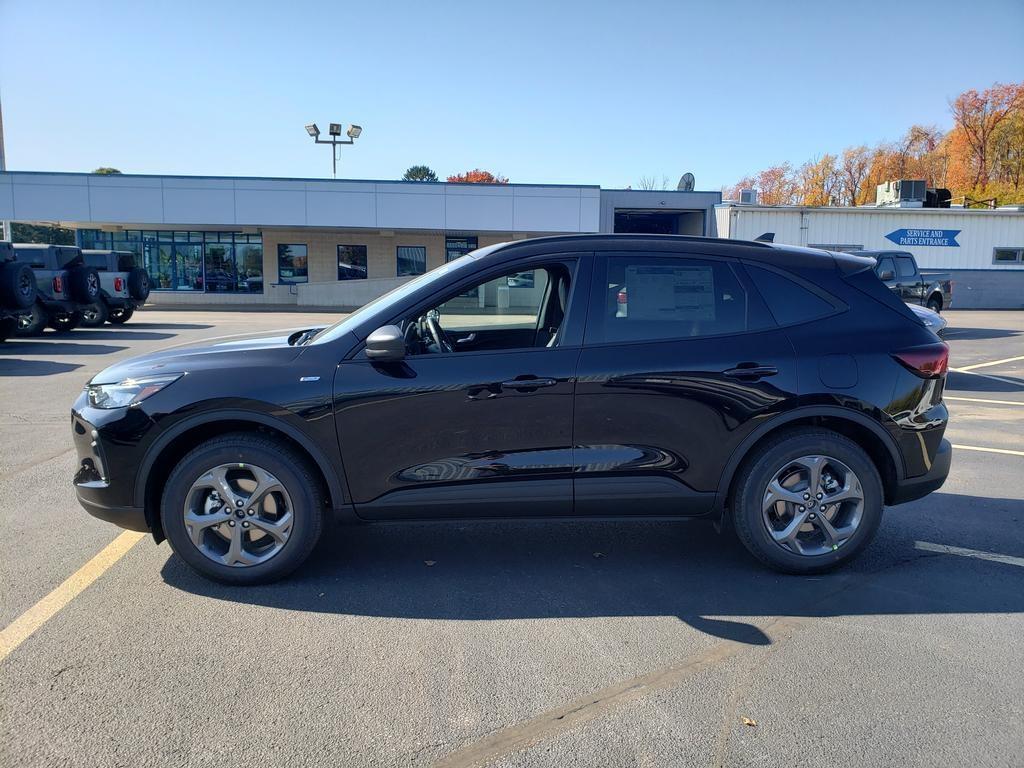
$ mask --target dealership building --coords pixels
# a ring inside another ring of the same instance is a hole
[[[685,191],[607,190],[592,185],[462,184],[423,182],[55,173],[0,171],[0,219],[72,228],[79,246],[133,251],[152,275],[152,304],[206,307],[259,304],[341,308],[356,307],[413,277],[480,246],[541,235],[604,232],[646,232],[752,238],[774,231],[775,242],[849,250],[891,248],[913,252],[922,268],[953,271],[955,307],[1024,307],[1024,210],[779,207],[722,203],[720,192]]]

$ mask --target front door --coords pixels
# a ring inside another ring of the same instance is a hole
[[[408,317],[397,319],[406,335],[407,357],[400,363],[373,363],[360,353],[340,365],[335,380],[335,412],[346,477],[358,515],[370,519],[405,519],[469,516],[509,517],[567,515],[572,513],[572,407],[582,322],[570,333],[573,303],[586,298],[587,286],[578,287],[578,260],[560,259],[553,263],[530,262],[460,287],[431,306],[416,308]]]

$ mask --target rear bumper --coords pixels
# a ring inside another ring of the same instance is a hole
[[[952,454],[952,446],[948,440],[942,439],[933,459],[929,470],[923,475],[898,481],[889,503],[893,505],[900,504],[919,499],[940,488],[944,483],[950,471]]]

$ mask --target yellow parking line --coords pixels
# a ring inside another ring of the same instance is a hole
[[[992,399],[975,398],[943,395],[943,400],[963,401],[970,402],[985,403],[1005,405],[1014,405],[1024,407],[1024,401],[1015,401]]]
[[[970,371],[978,368],[994,366],[999,364],[1024,360],[1024,356],[1017,356],[1015,357],[1008,358],[961,367],[957,370],[964,371]]]
[[[986,452],[1011,455],[1024,456],[1024,451],[1006,449],[982,447],[963,445],[953,444],[953,448],[960,450]]]
[[[125,531],[61,584],[25,612],[0,632],[0,663],[4,659],[37,630],[98,578],[128,552],[131,547],[147,534],[139,532]]]

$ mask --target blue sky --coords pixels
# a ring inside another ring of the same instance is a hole
[[[87,171],[104,164],[125,172],[330,177],[329,149],[313,146],[302,127],[309,121],[361,123],[364,136],[343,154],[338,177],[396,179],[411,164],[426,163],[442,175],[479,166],[502,173],[515,182],[591,183],[609,187],[635,186],[640,177],[695,173],[698,189],[715,189],[774,162],[803,160],[851,144],[897,138],[912,122],[949,125],[948,100],[964,89],[1024,79],[1024,1],[961,2],[554,2],[108,2],[0,0],[0,84],[9,169]]]

